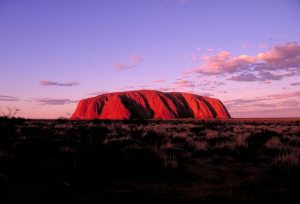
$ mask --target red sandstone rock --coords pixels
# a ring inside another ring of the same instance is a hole
[[[147,90],[141,90],[137,91],[133,91],[109,93],[86,99],[80,100],[76,109],[76,110],[70,119],[131,119],[135,118],[146,119],[155,119],[160,118],[164,119],[185,118],[196,118],[200,119],[209,118],[229,118],[231,117],[227,110],[220,100],[212,98],[186,93],[175,92],[165,93],[159,91]]]

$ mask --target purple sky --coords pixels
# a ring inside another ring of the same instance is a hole
[[[149,89],[164,91],[173,91],[188,92],[220,99],[225,105],[233,117],[300,117],[300,0],[294,0],[0,0],[0,107],[5,111],[7,106],[20,108],[19,116],[29,118],[56,118],[74,112],[78,100],[98,95],[102,93],[130,90]]]

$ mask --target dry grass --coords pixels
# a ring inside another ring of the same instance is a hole
[[[176,169],[177,169],[178,165],[178,161],[177,161],[175,156],[174,155],[174,154],[169,155],[165,154],[161,157],[164,159],[164,164],[165,168]]]
[[[102,143],[107,145],[111,143],[112,142],[120,142],[129,141],[133,141],[132,137],[128,135],[126,136],[125,136],[117,138],[111,137],[112,138],[107,138],[103,141],[104,142]]]
[[[300,167],[300,159],[299,161],[300,155],[300,149],[298,148],[290,148],[285,152],[280,154],[279,156],[275,157],[274,162],[275,166],[277,166],[281,168],[289,170],[290,169]]]
[[[14,158],[15,156],[15,155],[8,151],[2,150],[0,150],[0,158]]]
[[[223,142],[217,143],[214,147],[214,149],[226,149],[232,151],[234,151],[236,147],[236,142],[234,141],[226,141],[228,142]]]
[[[71,152],[71,153],[75,151],[72,147],[66,146],[62,146],[64,147],[60,147],[60,152]]]

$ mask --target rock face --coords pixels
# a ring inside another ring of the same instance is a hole
[[[208,97],[200,96],[188,93],[174,92],[165,93],[163,92],[151,90],[140,90],[136,91],[109,93],[86,99],[80,100],[74,113],[70,119],[131,119],[135,118],[146,119],[164,119],[187,118],[196,118],[200,119],[209,118],[229,118],[231,117],[227,110],[220,100]]]

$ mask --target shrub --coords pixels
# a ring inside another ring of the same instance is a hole
[[[281,144],[282,145],[279,137],[273,137],[267,141],[265,145],[268,149],[274,149],[278,148],[276,149],[280,148]]]
[[[194,146],[195,144],[195,150],[198,151],[207,151],[208,149],[208,143],[205,141],[195,141]]]
[[[15,107],[13,108],[6,106],[6,110],[7,108],[6,112],[2,110],[2,107],[0,107],[0,111],[4,118],[11,118],[15,117],[15,116],[20,110],[20,109]]]

